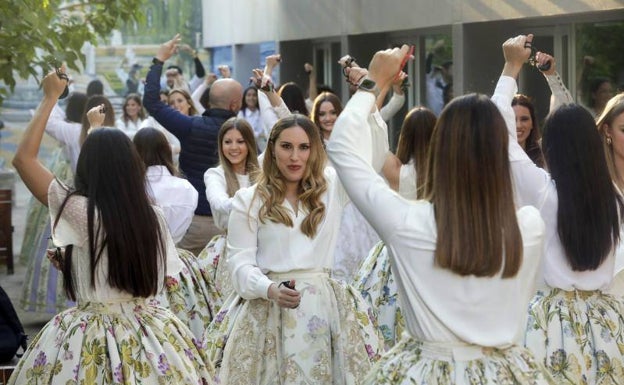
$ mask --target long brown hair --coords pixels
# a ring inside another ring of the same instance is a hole
[[[316,234],[318,227],[325,215],[325,205],[321,199],[322,194],[327,191],[327,182],[324,175],[324,171],[327,160],[320,136],[318,127],[306,116],[299,114],[294,114],[289,117],[281,119],[273,126],[267,147],[264,156],[262,170],[254,197],[258,197],[262,203],[259,214],[259,220],[263,223],[267,220],[277,223],[282,223],[289,227],[294,225],[287,211],[282,205],[285,199],[286,187],[283,177],[278,168],[275,159],[275,145],[281,134],[286,129],[298,126],[302,128],[306,133],[310,142],[310,155],[307,161],[304,174],[299,185],[299,193],[298,197],[304,209],[308,213],[301,226],[301,230],[306,236],[313,238]]]
[[[607,128],[616,129],[610,125],[612,125],[614,120],[621,114],[624,113],[624,93],[620,93],[609,100],[600,116],[598,118],[596,124],[601,135],[602,143],[605,154],[610,175],[613,180],[621,191],[624,191],[624,175],[621,176],[615,165],[615,157],[612,143],[610,144],[607,140]]]
[[[125,133],[115,128],[102,128],[95,131],[88,136],[83,145],[79,156],[75,178],[75,189],[68,194],[60,208],[54,224],[56,226],[68,201],[75,196],[83,196],[87,198],[87,224],[91,286],[95,287],[96,272],[106,249],[107,255],[108,285],[137,297],[148,297],[156,294],[158,290],[164,283],[164,277],[158,273],[164,269],[166,252],[164,228],[150,203],[145,187],[145,167],[132,143]],[[72,267],[72,247],[67,247],[63,267],[64,286],[69,298],[75,300],[76,296],[73,280],[74,274]]]
[[[493,276],[502,270],[502,278],[508,278],[516,275],[522,263],[523,248],[521,236],[516,217],[508,155],[508,134],[504,119],[494,104],[484,95],[471,94],[456,98],[445,108],[439,118],[433,134],[424,195],[434,205],[437,228],[436,264],[463,276],[474,275],[478,277]]]
[[[230,130],[235,129],[240,132],[245,142],[248,152],[245,164],[245,173],[249,175],[250,185],[255,183],[260,169],[258,161],[257,146],[253,130],[250,125],[245,119],[233,117],[224,122],[221,127],[218,134],[218,146],[219,160],[224,172],[226,183],[226,188],[228,196],[232,197],[241,188],[231,163],[224,154],[223,149],[223,141],[225,136]]]
[[[126,108],[128,104],[131,100],[138,104],[140,108],[137,115],[138,119],[143,120],[146,118],[146,113],[142,103],[141,96],[135,93],[129,93],[126,97],[122,105],[122,119],[126,125],[130,119],[130,116],[126,113]]]
[[[314,123],[319,127],[319,132],[321,132],[321,138],[323,138],[322,131],[323,130],[320,123],[319,115],[321,106],[323,102],[330,102],[332,105],[336,113],[336,116],[339,116],[343,109],[342,103],[339,97],[334,94],[330,92],[323,92],[315,98],[313,106],[311,113],[311,118]]]
[[[423,194],[423,186],[426,180],[426,176],[428,153],[432,135],[437,119],[436,115],[426,107],[418,106],[409,111],[404,120],[401,128],[396,155],[403,165],[407,164],[413,159],[416,172],[417,199],[421,199]]]
[[[146,167],[155,166],[165,166],[170,173],[175,176],[179,176],[178,171],[174,165],[171,147],[164,134],[155,128],[151,127],[146,127],[137,131],[137,132],[133,138],[133,142],[139,155],[145,164]]]

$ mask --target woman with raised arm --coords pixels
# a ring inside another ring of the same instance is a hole
[[[165,308],[150,305],[148,300],[162,288],[166,271],[174,271],[176,267],[165,263],[167,254],[175,249],[160,210],[151,205],[145,190],[143,164],[127,135],[114,128],[99,128],[87,136],[78,160],[74,189],[62,183],[40,163],[37,157],[45,125],[53,106],[67,84],[67,77],[62,68],[47,75],[42,81],[44,96],[17,149],[13,164],[26,185],[41,202],[49,207],[53,224],[53,241],[56,246],[66,248],[56,261],[63,271],[67,294],[78,305],[57,315],[36,336],[9,379],[8,384],[55,384],[59,383],[124,384],[170,383],[195,385],[212,383],[212,368],[203,352],[195,347],[190,330]],[[97,106],[89,112],[92,122],[103,122],[102,106]]]
[[[231,280],[227,266],[226,252],[227,226],[235,193],[240,189],[255,184],[259,168],[256,142],[253,130],[249,123],[243,118],[230,118],[221,126],[218,137],[219,166],[208,169],[204,175],[204,180],[206,187],[206,195],[211,207],[215,224],[223,233],[214,237],[197,257],[204,273],[210,281],[214,282],[217,295],[214,300],[214,305],[217,311],[233,291]]]
[[[62,276],[51,264],[47,257],[47,250],[50,246],[49,238],[51,233],[49,210],[33,196],[30,201],[27,215],[26,226],[20,256],[20,261],[27,265],[20,301],[21,308],[28,312],[37,312],[55,314],[75,304],[68,300],[62,288]],[[59,179],[68,184],[72,184],[80,147],[79,139],[81,127],[81,119],[85,113],[86,95],[79,93],[73,93],[68,96],[65,112],[56,104],[45,127],[45,132],[54,138],[59,145],[52,153],[51,160],[47,166]]]
[[[599,133],[591,114],[580,105],[568,104],[552,109],[544,124],[542,148],[549,173],[535,165],[518,144],[511,100],[517,89],[515,78],[531,53],[532,35],[520,35],[503,43],[505,66],[493,98],[506,121],[509,133],[509,156],[516,197],[518,205],[532,205],[539,209],[546,226],[542,280],[546,287],[538,292],[531,301],[525,339],[525,344],[553,375],[558,384],[598,384],[608,380],[624,378],[624,363],[620,348],[624,343],[624,299],[609,295],[604,292],[612,283],[614,272],[614,252],[619,241],[622,204],[622,200],[609,174]],[[544,74],[553,76],[555,69],[554,58],[537,52],[536,59],[540,62],[551,61],[551,68]]]
[[[426,173],[428,153],[432,135],[437,119],[434,113],[426,107],[419,106],[412,109],[406,116],[400,131],[396,155],[390,153],[384,162],[383,175],[391,188],[399,193],[403,198],[414,200],[423,198],[424,185]],[[361,293],[375,312],[379,327],[384,337],[386,349],[391,348],[395,344],[405,328],[405,322],[400,309],[398,298],[396,279],[392,273],[388,248],[381,240],[370,251],[359,267],[353,279],[354,285]]]
[[[373,226],[391,251],[390,255],[406,325],[401,341],[383,356],[364,382],[368,384],[444,384],[467,383],[490,384],[512,383],[521,384],[542,384],[553,383],[545,370],[522,345],[522,336],[526,323],[526,309],[533,294],[536,277],[541,261],[544,225],[536,209],[528,206],[515,209],[506,149],[508,138],[504,121],[494,104],[486,96],[474,94],[454,99],[440,115],[433,134],[422,200],[407,200],[394,192],[360,154],[369,151],[372,142],[370,133],[363,129],[367,115],[375,103],[374,87],[382,87],[396,76],[402,61],[408,53],[408,45],[395,49],[377,52],[371,61],[367,79],[351,78],[361,89],[350,100],[336,123],[327,151],[351,199]]]
[[[239,384],[309,383],[336,384],[359,384],[381,348],[380,338],[361,296],[352,287],[329,277],[343,207],[348,199],[332,168],[326,167],[326,157],[318,129],[310,119],[302,115],[294,114],[278,121],[272,130],[264,157],[261,174],[256,185],[240,190],[235,194],[229,219],[227,244],[228,266],[238,298],[217,316],[224,346],[212,346],[213,350],[223,348],[223,358],[219,375],[222,383]]]

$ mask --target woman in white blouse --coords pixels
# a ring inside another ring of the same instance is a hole
[[[406,116],[402,125],[398,142],[396,155],[389,153],[384,163],[383,174],[391,188],[399,193],[403,198],[415,200],[423,197],[423,188],[426,172],[428,154],[432,135],[437,119],[434,113],[426,107],[419,106],[413,108]],[[392,347],[400,337],[402,332],[405,328],[405,323],[401,313],[398,297],[396,281],[392,273],[388,249],[381,240],[372,248],[354,276],[354,286],[359,290],[375,312],[379,327],[384,337],[386,349]]]
[[[198,194],[194,187],[188,181],[177,176],[177,171],[173,165],[171,148],[164,134],[157,129],[148,127],[140,129],[133,138],[133,142],[139,155],[147,167],[146,174],[146,188],[149,198],[164,212],[164,217],[173,239],[177,243],[184,235],[190,225],[198,200]],[[204,279],[203,275],[194,255],[188,251],[179,248],[172,253],[168,253],[167,258],[184,267],[175,272],[167,271],[165,290],[160,292],[155,298],[155,303],[168,308],[182,321],[189,327],[197,341],[202,341],[204,331],[212,320],[216,310],[212,305],[212,299],[209,293],[213,285],[212,281]]]
[[[202,251],[197,258],[201,266],[214,282],[218,294],[215,299],[214,306],[218,309],[233,291],[225,257],[226,237],[227,226],[231,209],[234,195],[239,189],[247,187],[255,183],[259,167],[254,133],[249,123],[244,118],[230,118],[222,125],[218,134],[218,149],[220,161],[219,166],[207,170],[204,175],[204,180],[206,187],[206,196],[210,205],[215,225],[224,233],[214,237]]]
[[[295,113],[290,117],[279,120],[272,130],[263,161],[262,172],[256,185],[238,191],[234,197],[228,225],[228,263],[233,285],[239,297],[240,311],[234,316],[224,307],[222,321],[217,318],[228,335],[222,340],[225,344],[220,374],[221,383],[242,384],[296,383],[359,384],[381,348],[381,341],[368,314],[368,308],[354,289],[329,277],[342,209],[348,199],[332,168],[326,168],[326,157],[318,129],[309,118]]]
[[[116,120],[115,125],[118,128],[128,135],[131,140],[141,126],[142,122],[146,119],[146,113],[143,107],[140,95],[133,93],[127,95],[122,106],[122,116]]]
[[[530,206],[515,209],[506,146],[508,139],[504,121],[494,104],[485,96],[473,94],[454,99],[440,116],[433,134],[423,200],[411,201],[397,195],[359,154],[366,151],[371,142],[369,133],[364,129],[366,116],[375,103],[374,93],[365,90],[356,92],[337,121],[327,152],[352,200],[377,231],[389,249],[406,325],[401,341],[385,354],[363,383],[370,384],[420,384],[493,383],[540,384],[551,383],[547,372],[521,344],[526,321],[526,310],[533,293],[543,245],[544,225],[538,211]],[[381,88],[395,77],[409,46],[375,53],[367,76]],[[351,78],[357,85],[361,78]]]
[[[605,378],[618,383],[624,376],[624,362],[620,348],[624,343],[624,300],[604,293],[614,279],[614,252],[619,239],[622,202],[610,177],[600,137],[591,114],[580,105],[571,104],[552,109],[544,124],[542,148],[549,173],[534,164],[516,140],[515,120],[511,100],[517,89],[515,78],[529,56],[533,35],[521,36],[506,41],[503,46],[506,62],[505,69],[498,83],[494,98],[507,123],[509,135],[509,156],[517,203],[532,205],[538,208],[546,226],[543,271],[543,281],[548,286],[534,297],[530,305],[525,344],[540,361],[544,362],[558,383],[575,384],[583,383],[594,384],[602,383]],[[554,70],[555,64],[550,56],[541,57],[538,51],[537,61],[552,61],[550,72]]]

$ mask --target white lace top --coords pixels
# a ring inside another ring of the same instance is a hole
[[[58,224],[52,233],[54,246],[60,246],[73,245],[72,262],[72,270],[78,304],[85,302],[106,302],[133,299],[132,295],[109,286],[107,282],[108,272],[107,253],[105,249],[96,270],[95,287],[91,286],[90,264],[87,219],[87,198],[82,196],[74,196],[68,200]],[[155,207],[160,223],[162,233],[165,237],[167,260],[166,272],[170,275],[176,274],[181,270],[182,266],[160,209]],[[55,179],[50,185],[48,191],[48,201],[51,221],[53,225],[63,202],[68,193],[68,189]],[[163,285],[165,271],[163,270],[161,274]],[[99,218],[96,213],[95,220]]]

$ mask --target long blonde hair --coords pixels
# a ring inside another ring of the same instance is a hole
[[[232,197],[241,188],[231,163],[224,154],[223,149],[223,142],[225,134],[234,128],[239,131],[246,144],[248,152],[245,163],[245,173],[249,175],[250,185],[256,182],[259,171],[259,164],[257,158],[257,147],[253,130],[250,125],[245,119],[233,117],[223,123],[218,134],[218,149],[220,164],[223,168],[226,182],[226,189],[228,196]]]
[[[614,120],[621,114],[624,113],[624,93],[620,93],[613,97],[609,100],[600,116],[598,117],[596,122],[597,128],[600,133],[607,162],[608,169],[612,179],[621,191],[624,191],[624,175],[620,174],[615,165],[615,157],[612,143],[607,142],[607,128],[616,129],[610,125],[612,125]]]
[[[324,218],[326,209],[321,197],[327,190],[327,182],[324,176],[324,170],[327,160],[326,156],[317,126],[306,116],[299,114],[294,115],[279,120],[272,129],[264,157],[262,168],[255,194],[253,199],[259,198],[262,203],[259,213],[259,219],[263,224],[267,220],[277,223],[282,223],[289,227],[293,227],[293,223],[282,203],[285,199],[286,193],[286,186],[283,176],[279,170],[275,158],[275,146],[279,137],[284,130],[294,127],[301,127],[306,133],[310,142],[310,155],[306,164],[304,174],[299,184],[298,198],[307,214],[301,225],[301,231],[307,236],[312,238],[316,235],[319,225]]]

